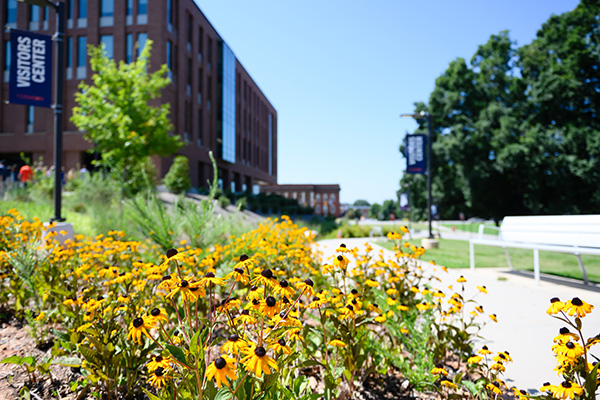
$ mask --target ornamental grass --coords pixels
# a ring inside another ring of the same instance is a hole
[[[440,287],[440,275],[447,273],[446,268],[419,261],[425,250],[402,239],[407,230],[387,235],[395,244],[395,255],[390,260],[366,244],[363,249],[348,248],[341,242],[334,256],[324,262],[307,229],[299,227],[286,217],[268,220],[254,230],[206,248],[191,247],[185,240],[166,252],[150,242],[128,241],[124,232],[113,231],[91,238],[78,236],[61,244],[56,238],[61,232],[42,237],[43,226],[39,221],[27,222],[14,209],[0,219],[0,266],[2,270],[1,302],[29,320],[36,341],[54,340],[53,363],[80,368],[83,378],[71,384],[72,391],[109,399],[131,398],[170,399],[356,399],[366,378],[387,375],[401,376],[417,391],[427,391],[440,398],[498,398],[509,393],[525,397],[523,391],[508,388],[503,379],[506,368],[512,361],[509,353],[475,346],[476,336],[485,324],[498,322],[496,314],[486,314],[476,298],[488,292],[480,286],[475,297],[466,297],[468,281],[463,277],[449,287]],[[567,323],[574,331],[562,330],[554,349],[564,383],[541,388],[557,398],[592,398],[596,388],[597,365],[593,364],[590,347],[599,341],[597,337],[582,341],[581,320],[593,307],[576,298],[566,303],[553,302],[549,313]],[[24,363],[14,358],[6,362]]]

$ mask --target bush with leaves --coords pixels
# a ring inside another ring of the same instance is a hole
[[[186,193],[191,187],[191,183],[189,175],[189,163],[188,158],[182,155],[177,155],[174,159],[173,163],[163,180],[164,185],[169,191],[177,194]]]

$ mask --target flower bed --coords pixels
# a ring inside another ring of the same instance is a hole
[[[361,250],[340,245],[333,257],[322,264],[320,255],[312,250],[310,234],[286,217],[268,221],[255,230],[206,249],[193,248],[184,242],[164,254],[152,244],[126,240],[123,232],[112,232],[92,238],[78,237],[62,246],[51,238],[41,239],[41,222],[25,222],[15,210],[0,219],[0,264],[3,270],[2,303],[26,318],[38,343],[54,342],[52,358],[45,369],[31,369],[22,356],[3,361],[22,365],[32,374],[51,375],[51,366],[58,364],[79,368],[83,377],[71,383],[71,390],[103,398],[198,399],[341,399],[360,398],[360,392],[373,381],[397,377],[408,391],[429,392],[445,398],[493,398],[509,393],[523,398],[522,391],[510,391],[502,379],[506,364],[512,361],[509,354],[484,347],[475,350],[473,341],[483,325],[495,320],[495,314],[486,315],[475,298],[466,298],[464,277],[450,287],[439,288],[439,276],[446,268],[418,261],[424,250],[402,240],[402,232],[387,235],[396,243],[396,256],[387,260],[368,246]],[[579,331],[577,339],[567,331],[554,348],[565,383],[543,387],[559,398],[594,398],[597,371],[589,351],[598,338],[575,347],[573,340],[582,340],[581,320],[591,307],[574,299],[568,303],[552,304],[552,312]]]

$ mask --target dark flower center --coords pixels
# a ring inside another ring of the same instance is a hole
[[[252,300],[253,305],[255,305],[255,306],[259,304],[260,303],[257,299],[253,299],[255,300]]]
[[[578,306],[578,307],[583,305],[583,303],[578,297],[574,297],[571,301],[572,304],[576,306]]]
[[[123,272],[122,272],[118,275],[121,276],[123,276],[127,273]]]
[[[138,317],[133,320],[133,326],[136,328],[138,328],[143,325],[143,319]]]
[[[207,272],[205,275],[205,277],[209,278],[213,278],[215,277],[214,273],[210,272]]]
[[[220,357],[215,360],[215,365],[217,369],[221,369],[225,367],[227,363],[225,359],[221,357]]]
[[[565,381],[561,383],[561,386],[565,388],[571,388],[572,386],[571,382]]]
[[[318,297],[313,297],[313,299],[311,300],[316,301],[320,301],[320,298]]]
[[[173,333],[174,336],[178,336],[179,335],[179,331],[177,330],[176,329]]]
[[[485,344],[482,348],[484,350],[488,350],[488,348]]]
[[[358,302],[354,299],[351,301],[353,305],[356,305],[357,303]]]
[[[501,359],[506,360],[506,356],[504,354],[500,353],[498,355]]]
[[[269,269],[264,269],[261,273],[262,276],[268,279],[271,279],[273,276],[273,274],[271,270]]]
[[[568,342],[567,342],[565,346],[570,349],[574,349],[575,347],[575,345],[570,341]]]
[[[284,305],[285,304],[289,304],[290,302],[289,300],[285,295],[282,301]]]
[[[559,332],[562,335],[568,334],[570,332],[568,328],[564,327],[560,329]]]
[[[234,342],[239,340],[239,336],[235,334],[233,334],[228,337],[228,340]]]
[[[354,311],[352,310],[354,309],[352,305],[346,305],[346,309],[347,307],[350,311]]]
[[[242,310],[241,315],[249,315],[249,311],[245,309],[246,310]]]
[[[343,261],[343,256],[342,255],[338,255],[337,258],[338,261]]]
[[[443,368],[443,365],[441,363],[437,363],[436,366],[436,368],[441,368],[439,369]]]
[[[189,284],[186,280],[182,280],[180,285],[183,289],[184,288],[189,286]]]
[[[280,286],[284,288],[286,288],[290,285],[289,284],[286,280],[281,280],[280,282]]]
[[[252,286],[250,289],[250,291],[255,291],[259,288],[256,286]]]
[[[358,294],[358,290],[354,289],[353,288],[351,292],[353,295],[357,295]]]
[[[158,377],[159,377],[163,376],[164,368],[162,367],[158,367],[154,372],[154,374]]]
[[[277,342],[282,346],[286,346],[286,341],[283,339],[281,339]]]
[[[557,297],[552,297],[554,298],[551,298],[550,302],[553,303],[560,301],[561,300]]]
[[[245,271],[241,268],[235,268],[234,271],[240,274],[243,274],[244,272]]]
[[[276,299],[274,297],[270,296],[268,298],[267,296],[266,302],[267,306],[272,307],[274,307],[276,304]]]
[[[167,258],[170,258],[176,255],[179,252],[175,249],[171,248],[172,249],[167,250],[166,254]]]
[[[245,254],[244,254],[240,256],[240,262],[241,262],[245,261],[249,259],[249,258],[250,257]]]
[[[314,285],[313,281],[309,278],[308,278],[304,280],[304,283],[307,284],[307,285],[312,287]]]
[[[171,276],[170,275],[166,275],[162,277],[162,281],[165,281],[171,279]]]
[[[162,362],[163,358],[162,355],[159,355],[155,357],[155,362]]]
[[[256,356],[261,357],[265,356],[266,354],[266,350],[261,346],[257,346],[254,352]]]
[[[346,246],[343,242],[340,246],[340,247],[345,248],[346,248]]]
[[[156,317],[161,314],[160,309],[156,308],[155,308],[151,310],[151,315],[155,317]]]

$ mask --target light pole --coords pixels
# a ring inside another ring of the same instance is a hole
[[[55,38],[57,49],[55,67],[55,90],[54,117],[54,154],[55,174],[54,197],[55,214],[50,222],[61,222],[66,220],[61,215],[62,193],[62,178],[61,180],[62,166],[63,132],[62,121],[63,97],[64,65],[64,47],[65,25],[65,7],[64,2],[59,1],[55,2],[48,0],[17,0],[27,4],[53,8],[55,10],[57,18],[57,24]]]
[[[401,114],[400,117],[408,117],[416,119],[427,119],[428,126],[427,139],[427,153],[426,166],[427,192],[428,190],[427,199],[428,227],[429,239],[434,239],[432,231],[432,215],[431,211],[432,201],[431,178],[432,174],[431,169],[431,146],[432,138],[432,118],[431,114],[424,111],[419,112],[421,113],[415,114]]]

